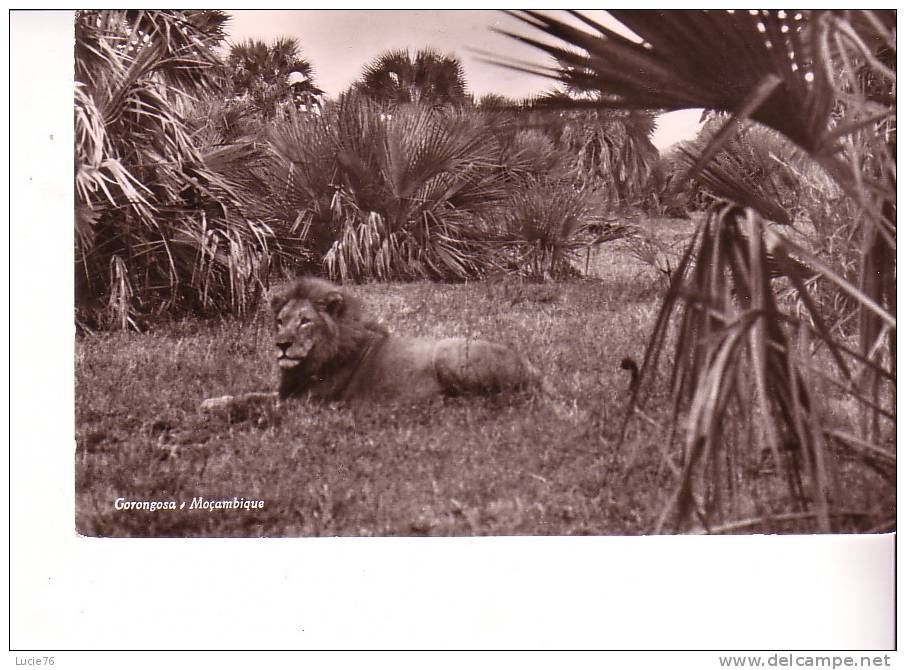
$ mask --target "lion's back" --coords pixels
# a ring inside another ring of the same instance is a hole
[[[353,396],[383,400],[416,400],[440,394],[490,393],[524,386],[534,382],[534,373],[522,357],[511,348],[484,340],[453,338],[438,340],[422,338],[391,336],[384,341],[360,375]]]
[[[439,340],[436,348],[434,366],[439,382],[449,393],[490,393],[522,387],[531,384],[535,381],[535,372],[518,352],[510,347],[484,340],[457,338]]]
[[[418,400],[440,394],[443,390],[434,371],[434,360],[437,341],[424,338],[395,336],[391,335],[384,339],[359,374],[351,394],[355,397],[369,397],[376,400]]]

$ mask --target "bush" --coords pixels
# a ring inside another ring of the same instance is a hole
[[[332,277],[344,280],[432,278],[446,280],[460,280],[480,275],[495,264],[495,232],[484,223],[483,215],[506,199],[521,173],[502,164],[501,146],[482,116],[463,111],[433,109],[422,105],[399,105],[391,114],[363,97],[350,95],[327,107],[322,117],[300,115],[275,127],[270,136],[273,151],[274,199],[282,204],[286,219],[296,221],[295,230],[323,260],[323,269]],[[531,170],[529,157],[519,155],[525,170]]]
[[[589,193],[585,190],[575,190],[570,184],[548,178],[529,178],[505,200],[492,217],[502,236],[510,242],[506,249],[510,267],[518,268],[532,279],[560,278],[577,274],[574,263],[580,250],[586,248],[593,240],[597,217],[593,216]]]
[[[145,316],[161,311],[244,312],[254,303],[269,270],[273,232],[267,223],[250,214],[248,203],[255,201],[245,189],[237,165],[250,166],[261,153],[254,144],[206,145],[189,125],[189,95],[216,89],[219,63],[212,49],[223,39],[224,13],[205,11],[81,11],[76,16],[75,98],[76,176],[76,242],[75,255],[77,322],[83,327],[138,327]]]

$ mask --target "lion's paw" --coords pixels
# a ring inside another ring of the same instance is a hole
[[[206,413],[211,412],[220,412],[228,409],[234,404],[235,396],[230,395],[223,396],[205,399],[199,406],[199,411]]]

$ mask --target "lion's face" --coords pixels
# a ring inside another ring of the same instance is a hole
[[[307,299],[294,299],[287,302],[276,315],[276,330],[275,341],[278,365],[285,370],[304,369],[308,371],[315,371],[324,363],[325,355],[331,353],[323,350],[325,343],[331,342],[336,336],[336,326],[329,314]]]
[[[340,287],[318,278],[299,278],[271,294],[269,301],[275,321],[275,352],[280,371],[279,397],[285,398],[301,394],[318,386],[327,396],[335,390],[331,385],[331,380],[346,378],[338,373],[346,365],[353,365],[374,339],[387,337],[386,330],[373,323],[362,320],[360,303]]]

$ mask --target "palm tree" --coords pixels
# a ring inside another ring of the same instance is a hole
[[[250,98],[265,119],[273,118],[282,104],[299,99],[296,104],[313,105],[324,92],[314,84],[313,66],[301,56],[301,49],[297,39],[282,37],[269,44],[262,41],[249,39],[232,46],[227,59],[227,76],[234,96]]]
[[[483,94],[477,101],[475,106],[481,110],[486,112],[501,111],[515,111],[521,109],[523,105],[523,101],[510,98],[506,96],[494,93]]]
[[[433,106],[460,105],[467,101],[466,84],[462,65],[457,57],[450,55],[442,55],[432,49],[427,48],[418,51],[413,59],[408,50],[389,51],[380,55],[367,66],[355,87],[359,91],[382,105],[395,105],[409,103],[421,103]]]
[[[589,31],[532,10],[515,14],[528,25],[563,41],[567,46],[548,45],[528,36],[511,35],[565,62],[569,67],[528,69],[581,89],[599,91],[598,104],[618,109],[664,109],[705,108],[730,114],[701,153],[688,159],[688,175],[699,176],[733,202],[715,205],[694,235],[673,277],[649,341],[631,411],[640,408],[654,385],[658,364],[669,341],[676,338],[670,383],[674,409],[668,435],[684,435],[676,450],[663,450],[664,465],[675,483],[656,529],[683,528],[693,523],[709,531],[761,529],[880,530],[896,526],[891,502],[895,484],[896,277],[895,106],[895,14],[891,12],[678,11],[644,12],[625,10],[610,13],[641,39],[631,40],[581,14],[572,13]],[[809,156],[814,167],[809,178],[840,205],[832,213],[813,212],[809,225],[814,243],[803,242],[762,195],[714,158],[750,119],[775,130]],[[844,258],[827,253],[816,243],[828,236],[851,241]],[[752,473],[765,453],[778,475],[766,482]],[[847,480],[858,467],[860,492]]]
[[[213,50],[225,39],[225,26],[229,19],[226,13],[214,10],[158,11],[129,10],[123,11],[82,10],[76,13],[77,37],[75,47],[76,80],[91,86],[100,85],[96,78],[105,76],[106,69],[117,61],[132,63],[142,55],[149,60],[165,57],[165,67],[158,68],[157,73],[165,82],[183,90],[196,91],[211,85],[220,64]]]
[[[605,191],[612,203],[623,206],[633,204],[640,196],[641,190],[648,181],[660,153],[651,141],[655,128],[655,116],[651,112],[616,110],[590,105],[596,99],[585,94],[580,99],[571,94],[557,91],[539,97],[533,101],[531,122],[543,127],[558,145],[574,155],[576,179],[584,187],[591,187]]]
[[[565,90],[555,90],[520,102],[491,93],[480,98],[476,108],[497,128],[500,139],[507,144],[528,128],[547,137],[558,154],[557,163],[567,157],[570,164],[569,177],[579,189],[592,190],[618,208],[636,205],[660,155],[652,141],[655,125],[655,115],[649,112],[606,109],[590,104],[597,98],[594,93]]]
[[[78,318],[83,325],[136,326],[138,313],[180,305],[196,309],[242,307],[265,259],[267,228],[243,216],[245,199],[230,175],[234,164],[249,164],[251,155],[242,147],[204,147],[185,120],[191,100],[216,86],[220,63],[214,50],[223,39],[224,12],[205,11],[82,11],[76,15],[75,106],[76,275]]]

